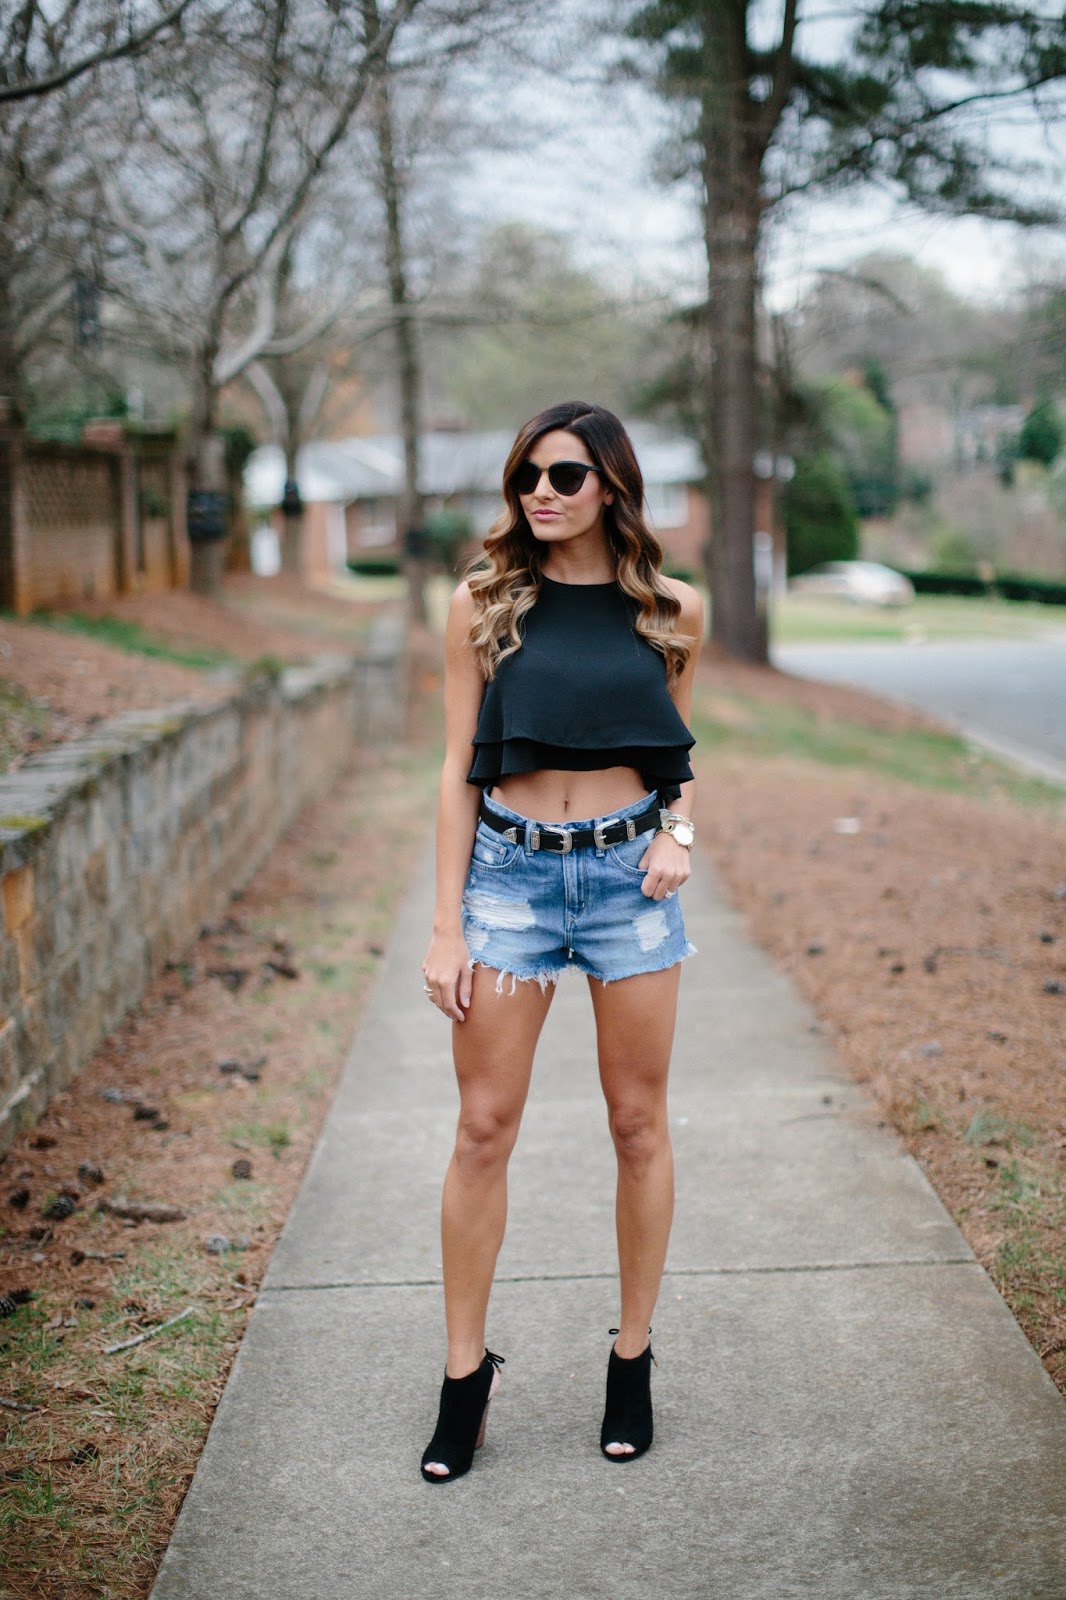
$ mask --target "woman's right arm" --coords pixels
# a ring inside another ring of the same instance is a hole
[[[446,634],[445,667],[445,722],[446,752],[441,776],[436,839],[436,900],[431,941],[423,965],[425,980],[439,1009],[460,1023],[471,1000],[472,974],[461,919],[462,896],[470,862],[478,816],[479,790],[466,781],[483,690],[484,680],[468,639],[474,604],[467,584],[458,586],[450,606]]]

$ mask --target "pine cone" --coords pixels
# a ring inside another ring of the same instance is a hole
[[[76,1209],[76,1202],[68,1194],[60,1194],[46,1206],[43,1209],[42,1213],[45,1217],[57,1220],[61,1220],[71,1215]]]

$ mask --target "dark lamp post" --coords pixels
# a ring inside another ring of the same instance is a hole
[[[283,519],[283,530],[281,550],[281,567],[283,572],[299,578],[302,574],[301,522],[304,506],[296,479],[290,475],[285,481],[280,507]]]
[[[283,517],[298,519],[302,516],[303,504],[297,481],[290,476],[285,481],[280,507]]]

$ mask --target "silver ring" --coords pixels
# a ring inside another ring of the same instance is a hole
[[[670,898],[675,897],[677,890],[670,890],[665,893],[664,898]]]
[[[432,996],[432,990],[429,985],[424,983],[423,986],[424,993],[428,996]]]

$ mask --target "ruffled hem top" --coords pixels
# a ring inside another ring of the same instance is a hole
[[[483,694],[467,782],[488,789],[502,777],[544,769],[595,770],[621,765],[639,770],[648,787],[673,800],[693,774],[687,753],[696,742],[669,695],[664,657],[635,631],[636,603],[615,583],[584,585],[559,583],[542,576],[539,597],[522,622],[522,648],[502,661]]]

